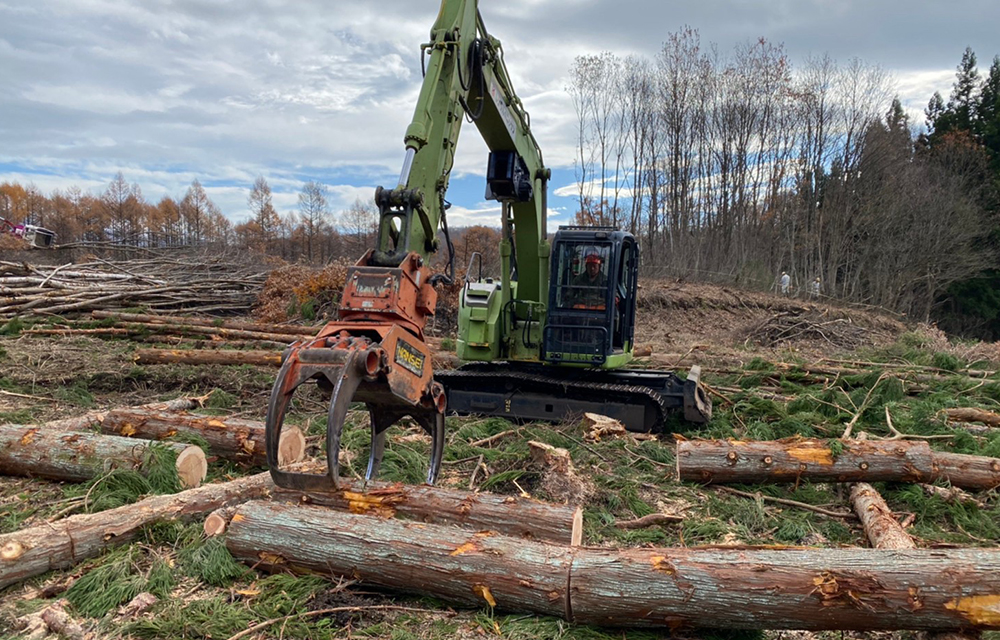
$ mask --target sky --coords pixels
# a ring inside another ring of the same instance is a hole
[[[165,195],[180,199],[195,178],[227,216],[237,224],[248,218],[247,196],[256,176],[263,176],[271,187],[278,212],[294,212],[303,183],[314,180],[327,186],[332,210],[340,212],[359,198],[370,203],[376,185],[395,186],[403,156],[403,132],[411,119],[421,77],[419,45],[427,40],[440,0],[13,0],[0,0],[0,181],[33,184],[45,193],[74,186],[99,195],[119,170],[153,203]],[[883,67],[895,77],[897,93],[916,124],[934,90],[948,97],[964,47],[973,47],[983,74],[999,50],[1000,0],[912,0],[906,3],[866,0],[482,0],[479,7],[489,32],[502,41],[511,78],[531,117],[533,132],[554,175],[550,188],[550,226],[567,222],[573,210],[575,115],[566,88],[574,57],[606,51],[654,57],[668,35],[688,25],[724,52],[759,37],[783,45],[793,64],[824,53],[845,64],[852,56]],[[483,198],[487,149],[470,125],[462,133],[448,197],[454,205],[448,216],[452,225],[499,224],[499,207]]]

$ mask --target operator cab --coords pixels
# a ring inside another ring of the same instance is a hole
[[[544,333],[542,349],[544,360],[551,363],[574,363],[590,366],[602,366],[613,356],[627,356],[631,353],[634,334],[635,302],[639,257],[638,248],[633,235],[608,227],[561,226],[555,237],[551,257],[551,279],[548,320]]]

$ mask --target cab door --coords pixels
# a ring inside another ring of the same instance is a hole
[[[638,245],[632,235],[625,235],[620,246],[620,252],[617,262],[617,270],[614,291],[614,328],[612,336],[612,345],[615,350],[629,351],[633,348],[634,342],[637,285],[639,261]]]

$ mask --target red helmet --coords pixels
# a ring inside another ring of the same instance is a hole
[[[600,256],[595,253],[591,253],[586,256],[585,261],[586,264],[601,264],[602,261]]]

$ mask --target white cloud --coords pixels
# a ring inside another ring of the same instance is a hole
[[[265,175],[283,206],[294,209],[297,190],[310,178],[329,184],[335,208],[371,198],[373,186],[399,173],[404,133],[413,113],[420,82],[419,44],[427,41],[438,2],[329,0],[246,0],[237,5],[206,0],[177,0],[167,3],[108,0],[0,0],[0,65],[5,83],[0,98],[0,181],[32,181],[43,190],[73,186],[100,191],[119,169],[149,197],[180,196],[195,177],[233,220],[246,216],[246,195],[255,176]],[[670,3],[669,8],[660,0],[624,0],[616,4],[587,0],[511,0],[502,6],[484,3],[481,10],[492,35],[502,39],[510,76],[532,119],[533,130],[549,167],[567,169],[574,163],[576,117],[565,89],[574,56],[608,50],[654,57],[663,39],[686,23],[702,30],[703,43],[718,42],[721,50],[760,36],[785,44],[794,65],[809,54],[827,51],[842,61],[855,54],[896,71],[901,98],[914,123],[923,122],[922,111],[934,90],[948,93],[961,52],[970,43],[986,62],[996,53],[995,25],[1000,21],[1000,2],[972,0],[979,19],[927,0],[902,13],[896,5],[848,0],[720,0],[714,3]],[[485,173],[486,147],[472,125],[464,126],[452,175],[453,182]],[[461,210],[457,201],[451,217],[475,224],[498,216],[494,207],[474,205]],[[574,197],[574,185],[555,187],[554,197]],[[915,37],[933,31],[934,38]]]

